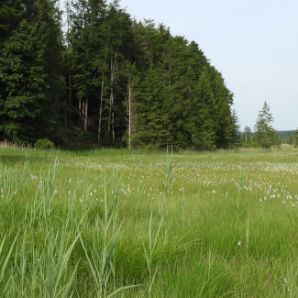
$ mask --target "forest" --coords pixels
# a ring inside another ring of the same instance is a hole
[[[173,36],[167,26],[154,24],[152,20],[136,21],[123,9],[117,1],[79,0],[66,2],[64,14],[66,22],[62,22],[62,13],[56,0],[1,0],[0,8],[0,140],[21,144],[33,145],[39,140],[49,140],[57,146],[70,148],[83,145],[87,147],[135,147],[170,148],[205,150],[235,147],[240,141],[238,120],[233,108],[233,94],[227,87],[221,74],[210,62],[197,43],[180,36]]]

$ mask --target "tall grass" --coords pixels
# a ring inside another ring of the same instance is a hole
[[[298,297],[298,240],[297,236],[298,224],[297,210],[298,206],[298,151],[293,149],[282,150],[265,154],[261,151],[244,152],[190,153],[171,154],[118,151],[94,151],[82,154],[58,151],[41,151],[22,148],[0,148],[0,297]]]

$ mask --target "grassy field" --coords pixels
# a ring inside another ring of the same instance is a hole
[[[270,152],[251,150],[231,152],[163,154],[113,150],[74,152],[52,151],[38,151],[27,149],[0,148],[0,297],[298,297],[298,150],[289,148]]]

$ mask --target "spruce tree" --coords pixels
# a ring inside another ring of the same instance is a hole
[[[203,71],[197,84],[195,92],[196,92],[194,105],[193,103],[192,107],[192,111],[190,119],[191,120],[190,124],[192,140],[192,146],[197,149],[202,150],[211,150],[215,148],[216,143],[215,124],[213,120],[212,113],[213,106],[215,98],[212,89],[209,73],[208,67],[206,66]]]
[[[232,138],[232,146],[236,146],[236,147],[240,146],[241,142],[241,134],[240,129],[239,120],[235,111],[233,109],[232,116],[233,121]]]
[[[0,5],[0,14],[5,14],[6,18],[1,19],[0,28],[1,32],[0,71],[0,99],[1,113],[0,134],[1,138],[20,143],[33,143],[38,137],[53,137],[58,124],[56,115],[59,115],[60,109],[59,104],[60,96],[63,92],[63,79],[61,66],[62,44],[58,12],[53,1],[47,0],[32,1],[6,1]],[[11,18],[7,16],[6,11]]]
[[[261,111],[260,112],[255,126],[256,130],[256,140],[259,145],[264,148],[269,148],[274,145],[278,144],[278,137],[276,132],[272,126],[273,118],[272,114],[271,114],[269,105],[265,102]]]
[[[0,130],[3,138],[15,142],[33,142],[39,135],[38,131],[42,122],[42,111],[44,111],[47,98],[46,93],[48,86],[46,82],[46,77],[44,67],[42,44],[38,36],[36,26],[25,20],[20,22],[18,29],[14,31],[14,34],[9,37],[2,47],[0,58],[0,74],[2,89],[1,119]]]

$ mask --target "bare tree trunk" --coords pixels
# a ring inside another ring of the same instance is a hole
[[[79,117],[79,122],[81,126],[82,112],[81,114],[82,108],[82,102],[80,98],[78,103]]]
[[[64,113],[65,121],[65,128],[67,128],[68,106],[69,107],[71,107],[72,101],[72,94],[71,75],[71,70],[70,57],[68,54],[68,104],[65,97],[65,115]],[[70,46],[69,43],[69,27],[70,29],[69,20],[69,1],[67,0],[66,5],[67,24],[67,41],[68,51]]]
[[[67,128],[67,123],[68,111],[68,107],[72,107],[72,91],[71,74],[71,69],[70,60],[68,63],[68,103],[65,98],[65,128]]]
[[[84,124],[85,112],[85,101],[81,99],[81,101],[80,99],[81,103],[80,116],[81,114],[80,121],[80,125],[82,128]]]
[[[128,85],[128,149],[131,149],[131,145],[132,127],[132,87],[130,82]]]
[[[84,115],[84,131],[86,132],[88,129],[88,98],[87,96],[85,101],[84,108],[85,106]]]
[[[111,119],[112,102],[113,98],[113,57],[111,57],[110,68],[110,98],[109,107],[108,124],[108,133],[110,136]]]
[[[64,127],[66,130],[67,126],[67,102],[65,97],[64,99]]]
[[[115,127],[114,122],[115,124],[114,117],[114,110],[112,113],[112,138],[114,142],[115,138]]]
[[[114,142],[115,139],[115,112],[114,108],[115,96],[113,91],[112,110],[112,138]],[[114,61],[114,68],[113,72],[114,71],[113,80],[113,84],[114,86],[115,75],[116,77],[117,65],[117,60],[115,56]]]
[[[110,85],[111,83],[110,92],[110,104],[109,108],[108,127],[108,132],[110,136],[111,128],[113,128],[113,133],[112,131],[113,139],[114,141],[114,131],[112,115],[114,100],[114,83],[116,67],[116,58],[112,56],[111,59],[111,70]]]
[[[103,104],[104,88],[104,74],[102,77],[101,89],[100,104],[99,114],[98,125],[98,131],[97,140],[99,146],[100,143],[101,131],[102,115]]]
[[[98,146],[100,143],[101,134],[102,120],[102,116],[104,100],[105,79],[105,70],[104,72],[105,66],[103,66],[101,72],[102,70],[102,78],[101,87],[100,104],[99,112],[98,125],[98,131],[97,140]],[[104,64],[106,63],[108,54],[108,47],[105,48]]]
[[[69,104],[71,107],[72,103],[72,89],[71,74],[71,67],[70,62],[69,60],[68,71],[68,83],[69,87],[68,98]]]

